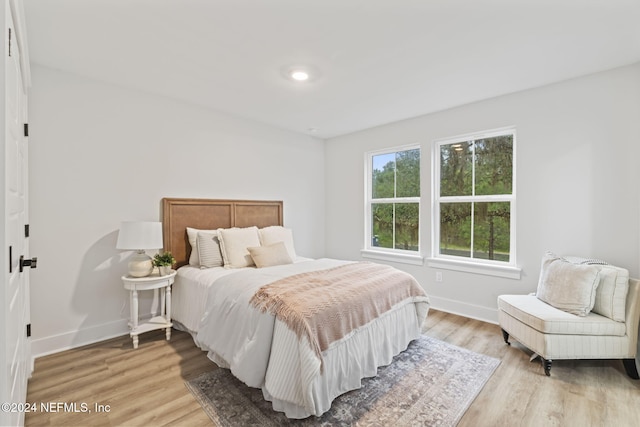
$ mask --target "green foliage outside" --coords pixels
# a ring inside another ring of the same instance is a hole
[[[513,138],[511,134],[478,140],[444,145],[440,147],[440,196],[504,195],[512,193],[513,169]],[[510,202],[445,202],[440,205],[440,224],[441,252],[459,256],[508,261],[510,249]],[[420,149],[404,151],[373,156],[372,199],[391,199],[401,197],[420,197]],[[373,246],[417,251],[419,238],[419,203],[396,203],[392,201],[372,203],[372,228]],[[473,232],[473,249],[471,247]]]
[[[440,196],[466,196],[477,195],[503,195],[512,193],[513,163],[513,135],[506,135],[485,139],[453,144],[442,145],[440,151]],[[471,234],[473,231],[473,257],[487,259],[508,261],[510,248],[510,202],[449,202],[440,204],[440,245],[442,253],[471,258]],[[473,151],[475,147],[475,182],[473,172]],[[471,214],[473,208],[473,221]]]
[[[440,150],[440,196],[469,196],[473,194],[472,189],[475,184],[475,195],[489,195],[512,194],[513,152],[513,139],[510,135],[479,140],[443,145]],[[473,182],[473,155],[474,141],[476,158],[475,171],[475,182]]]
[[[475,141],[476,148],[475,195],[489,195],[512,194],[513,172],[513,137],[510,135],[506,136],[502,136]]]
[[[440,196],[468,196],[472,194],[472,162],[473,150],[472,143],[468,142],[460,143],[441,146],[440,153],[441,160],[440,165]]]
[[[471,238],[472,228],[471,209],[474,208],[473,241],[473,258],[507,261],[509,260],[510,239],[510,202],[499,202],[483,203],[477,202],[475,203],[441,203],[440,244],[441,253],[464,257],[471,257]]]
[[[404,197],[420,197],[420,149],[415,149],[385,154],[373,157],[372,195],[373,199]],[[417,251],[419,238],[419,203],[400,203],[386,202],[372,204],[372,226],[373,246]]]

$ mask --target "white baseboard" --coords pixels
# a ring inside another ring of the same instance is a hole
[[[494,324],[498,324],[498,317],[497,308],[491,308],[475,305],[440,297],[429,296],[430,304],[433,309],[466,317]]]
[[[75,348],[128,334],[129,332],[128,323],[128,319],[122,319],[117,321],[89,327],[52,336],[32,340],[31,345],[31,351],[33,359],[44,356]]]

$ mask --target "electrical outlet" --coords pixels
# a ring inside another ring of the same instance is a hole
[[[438,272],[440,271],[436,272],[436,282],[442,282],[443,280],[442,272]]]

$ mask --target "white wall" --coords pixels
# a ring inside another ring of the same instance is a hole
[[[126,270],[126,254],[115,250],[118,226],[122,220],[159,220],[161,197],[187,197],[284,200],[284,225],[293,228],[297,253],[315,258],[324,254],[324,150],[323,141],[163,98],[119,88],[40,66],[32,66],[33,85],[30,95],[30,178],[31,254],[39,259],[38,268],[31,271],[31,316],[34,356],[126,333],[129,309],[127,292],[123,289],[120,277]]]
[[[435,283],[435,270],[427,266],[416,267],[399,264],[394,265],[413,274],[419,280],[430,296],[434,307],[493,322],[497,321],[496,299],[499,294],[535,291],[541,255],[548,249],[564,255],[579,255],[604,259],[611,263],[628,268],[634,277],[640,276],[640,201],[638,160],[640,156],[640,64],[485,101],[328,140],[325,149],[326,183],[326,256],[359,260],[364,238],[363,213],[364,154],[371,150],[417,143],[421,144],[423,160],[421,196],[425,202],[422,211],[421,236],[426,256],[430,256],[431,146],[436,139],[512,125],[517,127],[517,262],[524,272],[519,280],[443,270],[443,282]]]
[[[436,283],[434,268],[393,264],[415,275],[430,295],[434,307],[495,322],[495,300],[498,294],[534,291],[541,255],[545,250],[602,258],[629,269],[633,276],[640,277],[640,175],[637,164],[640,152],[640,63],[632,66],[511,95],[505,96],[329,140],[322,141],[163,98],[119,88],[39,66],[33,66],[33,87],[30,94],[30,163],[31,255],[39,257],[38,269],[31,271],[33,354],[38,355],[127,333],[128,299],[119,278],[126,270],[126,255],[114,249],[121,220],[158,220],[161,197],[284,199],[286,225],[293,228],[299,254],[359,260],[363,242],[363,204],[364,152],[420,142],[424,159],[422,197],[430,202],[431,173],[429,156],[434,139],[511,125],[517,126],[518,259],[524,275],[520,281],[444,270],[442,283]],[[422,240],[429,256],[430,220],[428,201],[422,213]]]

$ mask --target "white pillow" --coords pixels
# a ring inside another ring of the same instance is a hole
[[[279,226],[269,226],[259,230],[261,245],[265,246],[279,242],[283,242],[291,259],[295,260],[297,256],[296,255],[292,234],[292,230]]]
[[[218,235],[217,231],[210,233],[212,232],[199,231],[197,234],[197,244],[200,269],[216,267],[220,267],[224,265],[220,247]]]
[[[289,255],[286,247],[283,242],[277,242],[270,245],[247,248],[255,264],[259,268],[289,264],[293,263],[293,261]]]
[[[189,265],[197,267],[200,266],[199,255],[197,241],[198,232],[217,233],[217,230],[203,230],[187,227],[186,229],[189,243],[191,247],[191,253],[189,259]]]
[[[595,302],[596,289],[599,283],[599,269],[593,265],[579,265],[573,264],[551,253],[547,253],[543,258],[540,276],[536,294],[539,299],[558,309],[580,316],[586,316],[594,306]]]
[[[619,322],[625,322],[626,306],[626,301],[628,290],[629,274],[628,270],[610,265],[597,265],[596,267],[600,269],[600,282],[596,291],[596,295],[595,304],[592,311],[612,319]]]
[[[225,268],[237,268],[253,266],[254,262],[246,248],[260,246],[260,240],[258,232],[258,228],[254,226],[255,227],[223,229],[218,229],[218,234],[220,241],[220,245]]]
[[[600,280],[596,290],[595,304],[592,311],[616,321],[621,322],[625,322],[626,306],[626,299],[628,291],[629,273],[627,269],[622,268],[611,265],[604,261],[595,259],[572,256],[565,256],[564,259],[575,264],[593,264],[600,272]]]

